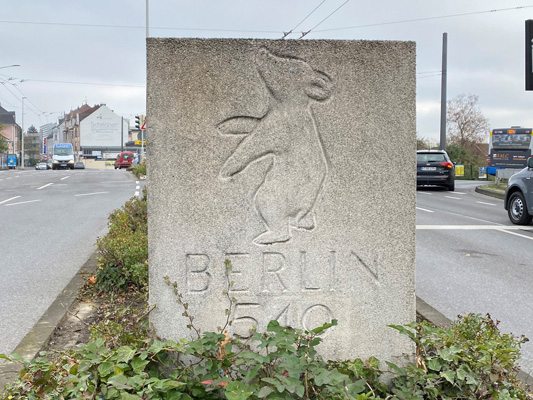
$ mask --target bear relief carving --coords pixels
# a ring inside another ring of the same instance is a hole
[[[323,143],[317,128],[311,105],[315,101],[324,101],[331,96],[333,85],[332,80],[325,73],[315,70],[307,63],[300,59],[277,56],[262,47],[256,57],[256,66],[269,94],[269,104],[266,114],[261,117],[245,116],[235,116],[218,123],[217,128],[222,135],[246,135],[225,162],[220,171],[219,176],[222,180],[228,180],[244,170],[252,163],[263,160],[270,163],[263,181],[255,192],[253,200],[255,208],[267,230],[252,240],[256,245],[268,245],[290,241],[292,229],[312,231],[316,224],[314,208],[325,182],[328,171],[328,163]]]

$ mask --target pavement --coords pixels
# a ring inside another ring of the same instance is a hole
[[[67,285],[40,319],[18,345],[13,352],[27,359],[33,359],[49,342],[56,328],[66,317],[70,308],[76,299],[77,293],[84,283],[84,276],[95,270],[98,256],[94,253]],[[452,321],[418,297],[416,297],[416,310],[419,317],[441,327],[451,326]],[[0,365],[0,394],[3,390],[4,385],[15,380],[20,369],[20,364],[5,362]],[[483,185],[475,188],[478,193],[503,199],[504,194],[503,190],[488,188]],[[109,168],[104,161],[86,160],[86,168],[97,168],[102,169]],[[520,370],[518,378],[525,383],[533,386],[533,377]]]

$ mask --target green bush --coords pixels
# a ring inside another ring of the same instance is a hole
[[[360,400],[491,399],[497,400],[510,399],[529,400],[533,398],[515,378],[518,350],[525,339],[499,333],[496,323],[487,316],[469,315],[460,319],[449,329],[435,328],[426,323],[421,323],[392,327],[411,338],[417,345],[416,361],[403,367],[387,362],[388,370],[381,370],[379,360],[325,361],[317,354],[316,348],[322,340],[320,335],[337,323],[332,322],[309,332],[282,326],[276,321],[271,321],[265,333],[254,332],[250,340],[231,338],[225,333],[207,332],[188,342],[159,341],[147,338],[111,344],[101,337],[73,352],[63,353],[56,359],[47,358],[51,354],[44,354],[30,362],[25,362],[18,381],[8,385],[1,398],[52,399],[215,399],[243,400],[250,399],[346,399]],[[388,386],[382,382],[384,377],[392,378]]]
[[[148,248],[147,225],[147,204],[146,189],[144,189],[142,198],[133,197],[121,208],[110,214],[108,224],[109,230],[106,236],[97,240],[99,254],[96,274],[95,289],[101,292],[118,292],[132,290],[146,291],[148,287]]]
[[[134,173],[137,177],[146,176],[146,158],[144,158],[141,162],[137,164],[133,171]]]

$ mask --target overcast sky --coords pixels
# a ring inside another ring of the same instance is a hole
[[[448,100],[462,93],[479,95],[479,106],[492,128],[507,127],[514,125],[533,127],[533,93],[524,90],[524,20],[533,19],[533,0],[347,0],[157,0],[149,0],[149,37],[256,38],[279,39],[285,32],[294,31],[287,39],[298,39],[303,31],[311,31],[302,39],[379,40],[402,40],[415,41],[417,46],[417,131],[420,136],[438,140],[440,123],[441,67],[442,34],[448,32]],[[24,100],[24,128],[55,122],[58,116],[85,103],[91,105],[104,103],[117,113],[133,121],[134,115],[146,113],[146,56],[145,49],[146,0],[0,0],[0,38],[0,103],[5,109],[16,112],[17,122],[21,124],[22,96]],[[1,68],[15,64],[20,67]]]

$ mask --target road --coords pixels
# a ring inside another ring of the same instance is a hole
[[[490,313],[493,318],[501,321],[500,329],[504,332],[519,335],[523,334],[533,340],[533,225],[519,227],[511,224],[503,207],[503,201],[477,193],[473,190],[480,182],[456,181],[456,192],[450,192],[436,188],[418,189],[417,194],[416,271],[416,290],[419,297],[452,320],[458,315],[472,312],[485,314]],[[533,341],[523,346],[520,364],[525,371],[533,376]]]
[[[27,169],[21,170],[0,171],[0,353],[10,353],[31,328],[94,251],[96,238],[106,234],[108,214],[121,206],[142,189],[133,174],[124,170],[42,170]]]

